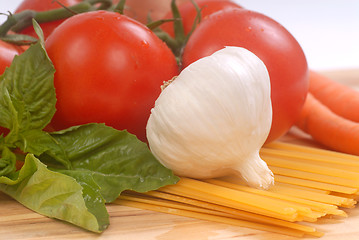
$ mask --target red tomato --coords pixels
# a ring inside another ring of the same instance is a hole
[[[142,24],[126,16],[114,12],[96,11],[81,14],[71,17],[62,24],[50,35],[45,44],[48,54],[54,65],[56,70],[54,82],[58,101],[56,105],[57,109],[51,125],[56,129],[62,129],[70,126],[92,122],[101,122],[118,129],[126,129],[131,133],[136,134],[139,139],[145,140],[145,128],[151,109],[160,93],[160,86],[167,80],[178,74],[178,68],[176,60],[170,49],[155,34]]]
[[[225,46],[238,46],[243,47],[251,51],[259,57],[265,64],[268,70],[271,80],[271,95],[273,110],[273,118],[272,127],[266,142],[273,141],[286,133],[294,123],[298,116],[304,103],[308,89],[308,67],[306,59],[301,47],[293,36],[281,25],[272,19],[262,14],[255,12],[242,9],[231,9],[218,12],[211,15],[199,25],[190,38],[184,50],[183,57],[183,66],[185,67],[196,60],[209,55]]]
[[[7,43],[3,41],[0,41],[0,76],[5,71],[6,67],[8,67],[10,66],[15,55],[18,55],[22,53],[23,51],[21,47]]]
[[[231,8],[241,8],[241,6],[229,0],[196,0],[197,5],[201,10],[201,16],[202,20],[206,19],[209,15],[218,11]],[[186,2],[178,6],[179,12],[180,12],[185,33],[188,34],[191,30],[197,15],[197,11],[194,6],[192,2]],[[162,24],[161,28],[165,31],[171,36],[173,37],[174,35],[173,22],[167,22],[169,23]],[[171,11],[163,18],[168,19],[174,18]]]
[[[16,168],[16,170],[20,170],[24,164],[24,161],[16,160],[15,166]]]
[[[9,133],[9,129],[5,128],[0,126],[0,135],[4,134],[3,135],[5,136]]]
[[[29,9],[39,11],[44,11],[53,9],[62,8],[60,4],[55,1],[51,0],[24,0],[17,8],[14,13],[18,13]],[[40,25],[44,33],[45,38],[47,38],[52,31],[60,24],[65,20],[58,20],[56,21],[41,23]],[[21,31],[22,34],[26,34],[34,37],[38,37],[37,36],[32,26],[30,26]],[[60,0],[59,2],[65,6],[69,6],[73,5],[82,1],[83,0]]]

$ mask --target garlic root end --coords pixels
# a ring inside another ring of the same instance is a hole
[[[272,172],[268,167],[267,165],[258,155],[252,159],[250,159],[239,166],[236,169],[240,174],[242,178],[246,181],[249,186],[254,187],[260,189],[267,189],[274,184],[274,176]]]

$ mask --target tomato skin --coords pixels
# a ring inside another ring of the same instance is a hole
[[[241,6],[229,0],[196,0],[195,2],[201,10],[201,16],[202,20],[204,20],[213,13],[223,10],[233,8],[242,8]],[[197,15],[197,11],[194,6],[192,2],[186,2],[177,6],[181,16],[185,34],[188,34],[191,30],[194,22]],[[169,22],[161,25],[161,29],[168,33],[170,36],[174,37],[173,22]],[[169,19],[174,18],[171,11],[166,14],[165,19]]]
[[[0,137],[3,133],[3,136],[5,136],[9,133],[9,129],[5,128],[0,126]]]
[[[17,8],[14,13],[18,13],[29,9],[39,11],[44,11],[53,9],[62,8],[62,6],[52,0],[24,0]],[[54,29],[64,21],[65,20],[56,20],[58,21],[54,21],[42,23],[40,25],[43,31],[45,39],[49,36]],[[20,33],[32,36],[37,38],[37,35],[34,30],[32,26],[31,26],[22,30]],[[78,3],[82,1],[83,0],[62,0],[59,2],[65,6],[71,6]]]
[[[58,100],[56,106],[57,110],[50,125],[58,130],[75,125],[93,122],[104,123],[117,129],[125,129],[134,134],[140,139],[145,141],[145,127],[152,108],[161,91],[160,87],[164,81],[170,80],[173,76],[178,75],[178,66],[172,51],[155,34],[146,27],[138,22],[118,13],[101,11],[95,11],[76,15],[68,19],[62,24],[50,35],[45,44],[48,54],[54,65],[56,70],[54,82]]]
[[[272,128],[268,137],[267,143],[277,139],[288,131],[298,117],[307,95],[309,82],[308,77],[308,67],[306,58],[299,44],[293,36],[282,26],[271,18],[259,13],[242,9],[231,9],[218,12],[213,14],[199,25],[190,38],[184,50],[183,57],[183,66],[186,67],[191,63],[220,49],[226,46],[238,46],[243,47],[251,51],[259,57],[265,64],[268,70],[271,80],[271,95],[273,110]]]
[[[4,73],[5,69],[11,65],[13,58],[17,55],[21,54],[23,51],[23,49],[21,47],[14,45],[5,42],[0,40],[0,75]]]

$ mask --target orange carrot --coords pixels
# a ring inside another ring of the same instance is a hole
[[[299,118],[296,124],[303,131],[311,135],[314,140],[334,150],[355,155],[359,155],[359,123],[346,119],[336,114],[318,100],[310,93],[309,93],[306,100]]]
[[[357,122],[359,122],[359,111],[356,110],[359,109],[359,92],[347,86],[334,81],[331,79],[323,75],[313,71],[310,71],[309,78],[309,92],[317,99],[325,105],[335,113],[347,119]]]

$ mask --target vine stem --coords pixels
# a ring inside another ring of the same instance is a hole
[[[93,11],[93,10],[110,8],[112,5],[112,0],[87,0],[66,8],[62,7],[57,9],[42,11],[26,10],[19,13],[13,14],[9,14],[7,19],[0,27],[0,37],[4,36],[11,30],[18,32],[22,30],[27,27],[32,25],[32,19],[35,19],[37,23],[42,23],[47,22],[64,19],[68,18],[76,14],[86,12]],[[94,5],[100,2],[100,5],[97,9]]]

